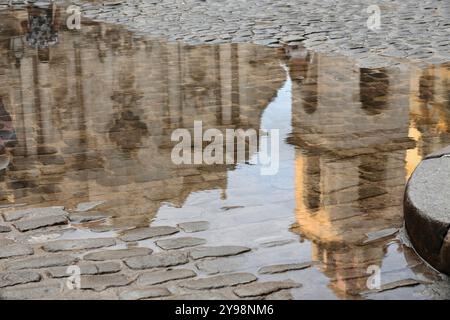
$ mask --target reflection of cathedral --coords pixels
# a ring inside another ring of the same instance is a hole
[[[349,294],[354,295],[366,290],[367,268],[371,265],[381,266],[386,250],[382,239],[376,244],[364,243],[369,233],[394,227],[401,227],[403,221],[401,208],[404,184],[409,173],[408,168],[416,166],[421,157],[410,157],[416,145],[426,145],[420,153],[421,156],[441,146],[438,141],[425,140],[417,142],[411,133],[410,112],[417,125],[416,131],[421,132],[421,125],[445,129],[443,135],[447,134],[447,125],[450,119],[444,111],[449,110],[448,97],[441,99],[447,102],[444,106],[430,96],[431,88],[441,87],[442,93],[449,93],[448,69],[442,68],[439,72],[447,72],[447,77],[440,78],[440,85],[430,84],[427,70],[420,77],[419,94],[415,93],[410,81],[416,78],[414,70],[390,72],[384,69],[358,69],[351,61],[312,54],[298,54],[290,60],[291,77],[293,81],[293,131],[288,141],[298,147],[296,159],[296,212],[298,225],[292,229],[313,242],[313,259],[323,263],[324,272],[331,280],[330,285],[338,295],[344,297]],[[423,117],[414,115],[419,108],[423,116],[424,99],[428,98],[432,107],[440,116],[438,123],[427,115]],[[411,103],[410,99],[419,99],[420,108]]]
[[[0,74],[0,94],[7,110],[12,115],[19,143],[12,151],[11,162],[0,183],[3,191],[3,202],[25,202],[29,204],[54,201],[68,205],[89,199],[110,200],[112,213],[141,215],[146,222],[165,200],[179,206],[192,191],[226,187],[226,167],[201,165],[181,167],[173,164],[170,158],[171,148],[175,143],[170,141],[170,133],[177,128],[193,128],[194,120],[203,120],[203,128],[259,128],[260,114],[275,95],[285,78],[277,53],[270,49],[262,50],[251,45],[229,45],[196,47],[134,39],[132,34],[111,26],[84,24],[80,33],[72,32],[69,38],[64,31],[59,31],[59,44],[48,48],[48,60],[39,60],[38,49],[25,46],[21,55],[11,56],[12,38],[2,39],[0,43],[1,59],[0,63],[4,74]],[[18,11],[15,17],[3,20],[12,36],[21,37],[27,32],[26,16]]]

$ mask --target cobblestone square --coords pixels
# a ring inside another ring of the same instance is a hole
[[[195,300],[406,299],[450,299],[448,276],[434,269],[417,254],[407,234],[403,210],[405,186],[417,166],[422,170],[430,161],[447,163],[450,134],[450,1],[371,1],[167,0],[43,1],[0,0],[0,299],[96,299],[131,300],[158,299]],[[253,161],[261,152],[262,136],[258,137],[258,150],[233,164],[175,164],[171,153],[176,143],[170,138],[176,128],[195,133],[194,121],[202,121],[203,131],[214,130],[225,135],[226,130],[278,130],[279,164],[276,175],[260,175],[263,164]],[[443,250],[432,266],[446,273],[447,250],[449,221],[430,245]],[[81,17],[79,28],[69,28],[72,22],[79,9]],[[419,170],[414,174],[425,185],[428,175]],[[410,186],[411,194],[420,197],[423,192]]]

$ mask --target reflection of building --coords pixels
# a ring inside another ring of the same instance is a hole
[[[0,64],[5,73],[0,75],[0,93],[7,109],[13,116],[19,144],[13,149],[12,162],[0,181],[5,194],[2,201],[34,203],[52,202],[70,205],[88,199],[100,199],[111,200],[111,212],[123,215],[143,215],[144,220],[151,218],[163,200],[180,206],[191,191],[226,187],[226,166],[176,166],[170,161],[171,148],[175,143],[170,141],[170,133],[177,128],[192,128],[195,120],[203,120],[203,128],[259,128],[260,114],[275,95],[285,77],[276,52],[249,45],[232,45],[196,47],[134,39],[132,34],[111,26],[84,23],[80,33],[61,31],[58,45],[49,48],[49,62],[40,61],[34,48],[26,47],[19,64],[10,54],[10,39],[2,39]],[[14,19],[10,18],[1,21],[22,26],[23,15]],[[27,30],[20,29],[17,35]]]
[[[410,97],[411,115],[411,134],[418,141],[418,145],[415,151],[420,158],[436,150],[447,146],[450,136],[449,120],[450,118],[450,63],[438,67],[432,66],[424,70],[413,70],[411,78],[411,93]]]
[[[288,141],[298,146],[296,160],[296,211],[298,226],[293,229],[313,242],[313,258],[323,263],[324,273],[331,278],[330,285],[339,296],[354,295],[366,290],[367,268],[371,265],[381,266],[386,249],[380,243],[364,244],[368,233],[402,225],[402,203],[404,186],[409,169],[417,159],[410,158],[410,152],[416,145],[410,127],[410,95],[410,82],[414,77],[414,72],[410,70],[388,71],[384,69],[358,69],[351,61],[312,54],[302,56],[290,60],[291,77],[293,81],[293,131]],[[422,141],[430,151],[436,147],[434,141]],[[440,120],[447,125],[450,120],[446,115]],[[431,89],[427,88],[422,94],[428,96]],[[420,118],[428,125],[430,119]],[[448,94],[448,87],[441,92]],[[443,99],[448,103],[448,97]]]

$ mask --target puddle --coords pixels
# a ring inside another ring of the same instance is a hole
[[[224,272],[246,270],[254,272],[263,266],[308,261],[317,262],[313,268],[282,274],[261,276],[261,279],[291,279],[303,283],[303,288],[291,290],[295,298],[367,298],[368,267],[376,265],[381,269],[382,284],[409,278],[434,281],[438,276],[422,262],[409,247],[403,246],[392,231],[403,227],[402,202],[405,182],[423,156],[450,144],[450,64],[422,69],[406,66],[396,69],[359,69],[349,59],[311,53],[300,48],[287,51],[248,44],[229,44],[213,46],[192,46],[134,37],[132,33],[111,25],[85,22],[80,30],[69,31],[57,16],[40,9],[0,11],[0,140],[1,144],[0,205],[23,204],[30,206],[63,205],[70,209],[86,201],[106,201],[94,209],[109,214],[108,222],[95,231],[96,223],[85,226],[75,238],[84,234],[149,225],[171,225],[193,221],[209,221],[210,229],[194,234],[207,240],[208,245],[244,245],[252,248],[252,252],[206,268],[223,268]],[[277,176],[261,176],[259,164],[213,165],[174,165],[171,160],[171,133],[178,128],[193,129],[194,120],[203,120],[203,129],[280,129],[280,167]],[[424,298],[423,285],[401,288],[401,297]],[[40,18],[47,27],[44,31],[29,27],[29,22]],[[372,298],[384,298],[382,292]]]

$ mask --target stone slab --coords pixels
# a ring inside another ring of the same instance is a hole
[[[288,272],[288,271],[301,270],[311,267],[313,264],[313,262],[302,262],[304,263],[299,263],[283,264],[267,266],[260,268],[258,272],[261,274],[274,274]]]
[[[46,217],[54,215],[67,215],[67,212],[65,211],[63,206],[54,206],[50,207],[34,208],[20,210],[8,211],[3,213],[4,220],[9,222],[18,220],[24,218],[37,218]]]
[[[60,215],[54,215],[45,217],[41,217],[32,219],[21,220],[13,224],[19,231],[23,232],[40,228],[45,227],[64,224],[67,224],[68,220],[66,215],[58,214]]]
[[[187,269],[170,269],[172,270],[167,270],[148,272],[142,274],[138,276],[137,283],[140,286],[146,286],[164,283],[170,281],[183,279],[195,277],[197,275],[194,271]]]
[[[54,297],[58,297],[61,292],[63,287],[62,283],[56,280],[48,280],[40,282],[28,284],[5,288],[0,291],[0,299],[9,300],[33,300],[48,299]]]
[[[88,263],[84,262],[76,265],[80,268],[80,275],[97,275],[115,273],[120,271],[121,267],[120,263],[114,262],[110,262]],[[50,277],[55,278],[59,278],[68,277],[72,274],[68,272],[68,267],[52,267],[54,268],[49,268],[45,271]]]
[[[4,233],[12,231],[11,230],[11,228],[9,226],[1,225],[0,226],[0,233]]]
[[[237,288],[233,291],[238,297],[245,298],[251,297],[264,296],[280,290],[287,289],[302,287],[300,286],[302,285],[291,281],[270,281],[268,282],[261,282],[249,284]]]
[[[155,226],[157,227],[140,228],[127,231],[120,237],[123,241],[127,241],[127,242],[143,240],[155,237],[165,236],[174,234],[180,231],[177,228],[168,226]]]
[[[42,246],[43,250],[50,252],[52,252],[78,250],[95,249],[103,247],[107,247],[112,246],[116,244],[116,240],[113,238],[92,238],[90,239],[63,240],[58,240],[50,242]]]
[[[25,245],[19,244],[12,244],[8,245],[2,246],[0,248],[0,259],[8,258],[18,256],[31,255],[35,252],[34,251],[31,247]]]
[[[217,247],[209,246],[203,246],[205,247],[200,247],[190,250],[190,256],[195,260],[204,258],[209,257],[220,257],[237,255],[243,253],[250,251],[251,249],[246,247],[240,246],[215,246]]]
[[[96,221],[106,219],[108,216],[100,212],[84,212],[78,213],[71,213],[69,216],[70,221],[76,223],[82,223]]]
[[[193,290],[205,290],[216,289],[225,287],[236,286],[236,285],[249,283],[257,280],[257,277],[252,274],[248,273],[232,273],[234,274],[221,275],[204,278],[189,280],[182,283],[179,285],[185,288]]]
[[[159,253],[156,253],[149,256],[142,256],[129,258],[125,260],[125,264],[132,269],[143,269],[154,268],[169,267],[178,265],[185,264],[189,261],[186,253],[182,252],[163,252]]]
[[[134,280],[126,275],[120,274],[113,274],[111,275],[91,275],[81,276],[81,289],[88,289],[96,291],[102,291],[114,287],[120,287],[128,285]]]
[[[148,299],[162,297],[170,296],[171,292],[166,288],[156,287],[152,288],[140,289],[132,290],[128,290],[121,293],[120,292],[119,299],[122,300],[135,300]]]
[[[137,248],[132,248],[112,250],[105,250],[93,252],[87,254],[82,258],[85,260],[99,261],[112,260],[119,260],[132,257],[139,256],[146,256],[152,254],[153,250],[149,248],[139,247],[135,247]]]
[[[8,261],[5,265],[8,270],[34,269],[46,268],[60,266],[67,266],[77,261],[76,257],[70,255],[60,254],[55,254],[53,255],[48,255],[26,258],[18,260]]]
[[[178,224],[177,226],[185,232],[188,233],[193,233],[207,230],[209,227],[209,222],[207,221],[194,221],[192,222],[187,222]]]
[[[39,273],[31,271],[21,271],[11,272],[7,271],[9,272],[0,272],[0,288],[17,285],[19,284],[23,284],[31,282],[36,282],[41,280],[41,276]]]
[[[155,242],[156,245],[165,250],[182,249],[180,248],[192,247],[205,244],[206,240],[204,239],[192,237],[177,237],[179,238],[165,239],[159,240]]]

